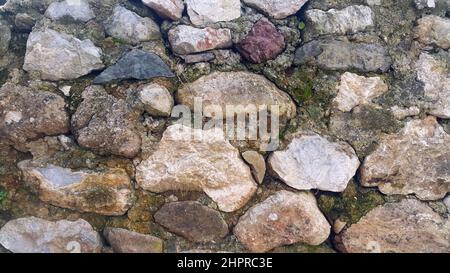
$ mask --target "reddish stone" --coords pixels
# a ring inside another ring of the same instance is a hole
[[[237,46],[237,48],[244,57],[248,60],[254,63],[261,63],[275,58],[284,51],[285,47],[285,42],[284,37],[271,22],[264,18],[257,22],[249,33]]]

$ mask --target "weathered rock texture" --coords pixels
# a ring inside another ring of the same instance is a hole
[[[269,163],[272,170],[278,177],[291,187],[301,190],[319,189],[324,191],[341,192],[345,190],[350,179],[355,175],[360,163],[352,147],[346,143],[342,142],[331,142],[321,136],[314,134],[305,134],[298,137],[294,138],[286,151],[276,151],[269,159]]]
[[[85,40],[81,41],[73,36],[58,32],[51,29],[45,29],[43,30],[36,30],[31,33],[27,42],[27,49],[23,69],[27,71],[39,73],[41,78],[47,80],[52,80],[75,79],[88,74],[94,70],[102,69],[104,66],[101,58],[102,50],[97,47],[89,40]]]
[[[232,43],[231,37],[231,33],[229,29],[214,29],[209,27],[202,29],[196,28],[189,26],[184,25],[180,25],[169,31],[169,41],[171,45],[174,52],[178,54],[183,55],[202,52],[214,49],[224,48],[231,47]]]
[[[58,20],[68,18],[75,21],[86,22],[96,17],[90,6],[86,0],[65,0],[61,2],[53,2],[48,8],[45,13],[45,15],[53,20]]]
[[[338,96],[333,100],[339,110],[345,112],[351,111],[353,108],[359,105],[370,104],[372,103],[372,100],[388,91],[388,87],[383,81],[380,77],[366,77],[351,73],[347,72],[341,76],[341,80],[340,84],[338,88]]]
[[[247,203],[256,191],[256,184],[253,179],[249,168],[240,158],[239,152],[226,140],[222,131],[218,129],[206,130],[193,129],[180,125],[173,125],[166,130],[157,150],[137,167],[136,179],[141,188],[146,190],[159,193],[174,190],[203,191],[216,202],[220,210],[227,212],[231,212],[239,209]]]
[[[296,108],[291,98],[285,93],[279,89],[272,83],[262,76],[247,72],[214,72],[207,76],[201,78],[193,83],[184,86],[178,90],[177,97],[178,102],[189,107],[194,110],[194,98],[202,98],[204,108],[214,105],[218,105],[225,109],[227,105],[236,106],[243,105],[241,106],[253,105],[257,107],[264,105],[278,105],[280,108],[279,112],[281,116],[291,118],[295,116],[296,112]]]
[[[153,236],[138,233],[123,229],[117,228],[105,228],[103,234],[115,253],[162,253],[163,249],[163,240]]]
[[[105,89],[99,86],[90,86],[82,93],[83,102],[80,104],[72,118],[72,129],[76,137],[79,144],[84,147],[92,149],[102,154],[112,154],[132,158],[140,152],[141,140],[136,128],[139,117],[139,112],[131,108],[125,100],[115,98],[114,96],[108,94]]]
[[[283,19],[294,14],[299,11],[308,0],[243,0],[244,3],[261,11],[271,17],[275,19]]]
[[[378,186],[381,192],[389,195],[398,194],[406,195],[409,194],[414,194],[419,198],[423,200],[436,200],[444,198],[450,190],[450,170],[449,166],[450,158],[449,145],[450,137],[437,122],[436,118],[432,117],[427,117],[426,119],[409,121],[401,133],[397,134],[387,135],[382,139],[377,150],[366,158],[361,170],[361,182],[363,186],[371,187]]]
[[[240,0],[185,0],[187,7],[187,11],[190,19],[193,24],[197,26],[202,26],[213,23],[224,21],[230,21],[239,18],[241,15],[241,5]]]
[[[365,253],[369,252],[374,253],[410,253],[414,252],[429,253],[446,253],[450,251],[450,220],[443,218],[424,203],[413,199],[404,200],[399,203],[390,203],[376,208],[370,212],[357,223],[353,225],[342,233],[339,237],[339,247],[346,252]]]
[[[143,0],[142,2],[147,6],[151,8],[156,11],[159,15],[165,18],[168,18],[172,20],[177,20],[181,19],[183,11],[184,11],[184,5],[183,0]]]
[[[229,231],[226,223],[219,212],[195,202],[177,202],[166,204],[154,215],[155,221],[172,232],[195,242],[209,242],[221,239],[227,235]]]
[[[83,212],[92,212],[104,215],[123,215],[132,206],[133,197],[131,185],[131,181],[126,172],[122,169],[111,169],[100,172],[88,171],[87,170],[77,171],[53,165],[42,166],[31,161],[21,161],[18,166],[22,172],[24,181],[28,183],[37,193],[41,200],[56,206],[76,210]]]
[[[306,243],[312,245],[319,245],[327,239],[330,233],[330,225],[317,207],[316,200],[312,194],[303,192],[298,193],[294,193],[286,191],[280,191],[259,204],[251,208],[240,218],[238,223],[234,229],[234,233],[240,242],[244,244],[251,252],[265,252],[279,246],[293,244],[299,242]]]
[[[15,253],[99,253],[102,249],[102,244],[99,234],[93,229],[89,223],[81,219],[74,222],[64,220],[56,222],[51,222],[43,219],[32,217],[27,218],[22,218],[10,221],[0,230],[0,244],[7,249]]]
[[[28,87],[7,83],[0,88],[0,137],[4,137],[16,144],[24,144],[28,141],[37,139],[44,136],[57,135],[69,132],[69,116],[65,109],[66,103],[62,97],[51,92],[36,90]]]
[[[437,16],[433,15],[429,15],[422,18],[418,21],[418,25],[415,30],[415,37],[422,43],[426,45],[436,45],[444,49],[450,49],[450,19]]]

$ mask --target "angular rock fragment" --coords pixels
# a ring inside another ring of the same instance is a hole
[[[338,246],[342,251],[354,253],[432,253],[448,253],[450,250],[450,220],[443,218],[424,203],[413,199],[407,199],[397,203],[389,203],[374,209],[365,216],[357,223],[353,225],[338,236]]]
[[[253,105],[257,107],[264,105],[270,106],[275,105],[279,106],[279,113],[281,117],[285,117],[289,119],[295,117],[296,113],[296,107],[291,98],[263,76],[247,72],[215,72],[203,77],[192,83],[186,85],[179,89],[177,95],[177,101],[181,104],[188,106],[192,111],[194,108],[194,98],[202,98],[204,108],[214,105],[219,105],[222,109],[226,109],[226,106],[244,106]],[[236,114],[242,114],[244,109],[237,109]]]
[[[353,108],[359,105],[370,104],[372,103],[372,100],[388,91],[388,87],[383,81],[380,77],[366,77],[355,74],[349,72],[345,72],[341,77],[341,82],[338,88],[338,96],[333,100],[339,110],[345,112],[351,111]]]
[[[157,55],[151,52],[147,52],[137,49],[133,49],[133,50],[125,54],[116,64],[109,67],[94,79],[94,84],[104,84],[113,81],[118,81],[130,79],[141,80],[147,80],[158,77],[173,77],[175,76],[165,62]]]
[[[325,241],[329,236],[331,227],[324,216],[319,209],[315,197],[310,193],[303,192],[295,193],[284,191],[279,191],[261,203],[252,207],[240,218],[238,223],[234,229],[234,233],[240,242],[244,244],[251,252],[266,252],[276,247],[302,242],[311,245],[319,245]]]
[[[325,191],[342,192],[346,189],[348,183],[351,179],[355,175],[360,163],[352,147],[346,143],[342,142],[331,142],[321,136],[314,134],[303,134],[298,137],[294,138],[286,151],[278,151],[273,153],[269,160],[270,167],[275,174],[288,185],[296,189],[303,190],[317,189]]]
[[[6,83],[0,89],[0,136],[5,137],[14,143],[20,145],[44,136],[57,135],[67,133],[70,129],[69,116],[65,109],[66,103],[62,97],[50,92],[37,90],[27,87]]]
[[[34,30],[29,36],[27,43],[27,49],[23,69],[29,72],[37,72],[43,80],[66,80],[75,79],[88,74],[93,71],[104,68],[101,57],[102,53],[101,49],[96,47],[90,40],[81,41],[73,36],[58,32],[51,29],[46,29],[42,30]]]
[[[125,229],[115,228],[105,228],[103,234],[115,253],[163,253],[163,241],[159,238],[150,235],[142,234],[130,231]]]
[[[11,252],[18,253],[100,253],[102,249],[102,244],[100,236],[92,227],[89,223],[81,219],[73,222],[64,220],[53,222],[34,217],[22,218],[10,221],[0,229],[0,244]]]
[[[239,0],[185,0],[187,7],[187,11],[190,19],[192,23],[196,26],[205,26],[213,23],[225,21],[230,21],[239,18],[241,15],[241,4]]]
[[[216,57],[216,55],[214,53],[210,52],[206,52],[197,54],[183,55],[179,56],[188,64],[196,63],[207,62],[214,60]]]
[[[229,29],[215,29],[208,27],[203,29],[195,28],[190,26],[184,25],[179,25],[169,31],[168,38],[171,45],[172,49],[176,54],[185,55],[189,54],[202,52],[215,49],[231,47],[232,43],[231,32]]]
[[[193,129],[180,125],[173,125],[166,130],[155,152],[137,167],[136,180],[143,189],[153,192],[159,193],[173,190],[196,191],[203,191],[217,203],[220,210],[227,212],[233,212],[244,206],[250,199],[256,191],[256,185],[253,179],[249,168],[240,158],[239,152],[226,140],[223,131],[218,129],[206,130]]]
[[[54,2],[46,9],[45,16],[53,20],[59,20],[65,18],[69,18],[75,21],[86,22],[96,17],[90,6],[87,0],[65,0],[60,2]]]
[[[285,42],[284,37],[270,21],[266,19],[262,19],[255,24],[250,32],[237,46],[238,49],[245,58],[250,61],[258,64],[275,58],[284,51],[285,47]]]
[[[111,169],[99,172],[85,170],[77,171],[53,165],[44,165],[36,164],[31,161],[23,161],[17,164],[23,175],[23,179],[37,192],[40,199],[45,202],[59,207],[81,211],[113,216],[122,215],[131,207],[133,199],[131,184],[131,180],[123,169]]]
[[[197,202],[186,201],[188,202],[177,202],[165,204],[154,216],[156,222],[176,234],[186,238],[191,241],[196,242],[210,242],[221,239],[227,235],[229,231],[226,223],[220,214],[220,213]]]
[[[184,5],[183,0],[142,0],[143,3],[147,6],[154,10],[161,16],[176,21],[182,18],[182,16],[184,9]]]
[[[334,70],[356,70],[362,72],[385,72],[389,70],[393,60],[390,57],[386,48],[378,44],[357,43],[335,40],[314,40],[299,48],[296,52],[294,61],[298,66],[309,62],[313,62],[323,69]]]
[[[308,0],[242,0],[247,6],[253,7],[261,11],[270,17],[276,19],[283,19],[296,13],[305,5]]]
[[[352,34],[363,31],[374,25],[374,15],[370,7],[359,5],[352,5],[354,6],[349,6],[341,10],[337,10],[333,9],[325,11],[314,9],[307,10],[305,14],[307,21],[311,24],[313,31],[319,35],[335,34],[339,35]]]
[[[392,195],[399,194],[403,195],[414,194],[420,199],[425,200],[438,200],[444,198],[450,190],[450,146],[448,145],[450,137],[444,130],[434,117],[428,117],[422,120],[414,120],[409,122],[401,133],[384,136],[377,150],[367,157],[361,169],[361,185],[368,187],[377,187],[385,194]]]
[[[157,24],[151,19],[142,17],[135,13],[121,6],[117,6],[114,10],[113,14],[106,23],[105,28],[107,34],[113,37],[132,44],[136,44],[147,41],[159,39],[161,36],[158,24]]]
[[[140,113],[130,108],[126,101],[116,98],[108,94],[101,86],[90,86],[82,93],[83,102],[80,104],[72,118],[72,130],[77,139],[78,143],[82,146],[93,150],[101,154],[112,154],[132,158],[139,154],[141,143],[141,138],[136,128]]]
[[[266,165],[264,157],[262,155],[255,151],[247,151],[243,153],[242,152],[242,156],[245,161],[250,165],[253,175],[256,181],[261,184],[263,182],[266,172]]]
[[[428,15],[418,20],[418,25],[415,29],[415,38],[420,42],[426,45],[436,45],[441,48],[446,49],[450,49],[450,19],[437,16],[433,15]]]

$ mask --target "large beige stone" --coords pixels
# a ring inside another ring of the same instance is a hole
[[[361,182],[363,186],[370,187],[378,186],[381,192],[390,195],[401,194],[403,195],[414,194],[419,198],[423,200],[436,200],[444,198],[450,190],[450,137],[438,123],[436,118],[430,116],[422,120],[415,120],[408,122],[403,131],[397,134],[386,135],[381,139],[379,147],[370,155],[366,159],[361,169]]]
[[[254,194],[257,188],[249,168],[241,159],[239,153],[225,138],[223,131],[219,129],[206,130],[194,129],[177,124],[167,128],[158,147],[154,153],[137,167],[136,179],[140,187],[149,191],[159,193],[173,190],[196,191],[203,191],[216,202],[220,210],[230,212],[237,210],[244,206]]]
[[[154,10],[161,16],[165,18],[168,18],[172,20],[177,20],[181,19],[183,11],[184,11],[184,5],[183,0],[142,0],[143,3],[147,6]]]
[[[204,108],[216,105],[225,110],[227,106],[245,106],[252,105],[259,107],[264,105],[271,106],[275,105],[279,106],[279,113],[280,117],[293,118],[296,114],[296,107],[291,98],[274,84],[262,76],[248,72],[215,72],[203,77],[192,83],[186,85],[179,89],[177,95],[177,99],[179,103],[187,106],[192,110],[194,109],[194,98],[202,98]],[[237,115],[243,112],[237,111]]]
[[[41,165],[27,160],[19,163],[18,166],[22,172],[24,181],[28,183],[37,194],[40,199],[45,202],[59,207],[71,209],[83,212],[90,212],[105,215],[117,216],[125,214],[132,205],[133,201],[133,195],[131,181],[126,172],[122,169],[111,169],[99,172],[85,170],[77,171],[49,164]]]
[[[374,209],[365,216],[357,223],[351,226],[340,235],[337,240],[338,246],[342,251],[356,253],[419,253],[446,253],[450,252],[450,220],[442,217],[425,204],[414,199],[404,200],[399,203],[389,203]]]
[[[304,192],[294,193],[286,191],[280,191],[261,203],[256,205],[248,210],[240,219],[234,230],[234,233],[240,242],[244,244],[251,252],[265,252],[277,247],[296,243],[300,242],[312,245],[318,245],[324,242],[329,236],[331,227],[319,209],[314,195]]]
[[[292,140],[287,150],[274,152],[269,159],[271,171],[288,185],[296,189],[302,190],[319,189],[324,191],[341,192],[345,190],[348,183],[356,173],[360,163],[356,154],[352,147],[348,144],[344,142],[331,142],[325,138],[315,134],[305,134],[300,135]]]

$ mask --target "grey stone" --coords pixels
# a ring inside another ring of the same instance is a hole
[[[105,228],[103,234],[115,253],[163,253],[163,241],[159,238],[150,235],[142,234],[124,229],[116,228]]]
[[[90,6],[87,0],[65,0],[60,2],[53,2],[48,8],[44,15],[53,20],[59,20],[65,18],[69,18],[75,21],[86,22],[96,17]]]

